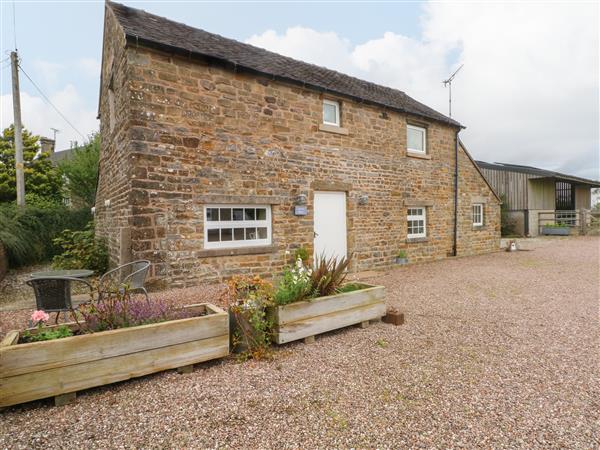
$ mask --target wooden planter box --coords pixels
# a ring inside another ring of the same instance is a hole
[[[359,323],[365,325],[371,320],[381,319],[386,314],[385,295],[385,287],[367,285],[365,289],[323,297],[316,298],[309,301],[296,302],[287,305],[270,307],[268,311],[269,318],[273,321],[273,338],[277,345],[305,338],[313,339],[315,335]]]
[[[542,229],[542,234],[547,235],[551,235],[566,236],[570,235],[570,228],[568,227],[545,227],[545,225]]]
[[[61,339],[32,343],[18,344],[19,331],[9,332],[0,344],[0,407],[8,406],[54,396],[57,404],[73,399],[76,391],[129,379],[173,368],[183,368],[186,372],[193,364],[226,356],[229,352],[228,314],[212,304],[186,305],[208,315],[81,335]]]

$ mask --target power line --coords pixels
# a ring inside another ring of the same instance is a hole
[[[85,142],[85,137],[66,117],[50,100],[30,77],[19,63],[19,67],[23,73],[49,105],[53,107],[56,112],[62,117],[69,126],[81,136]]]

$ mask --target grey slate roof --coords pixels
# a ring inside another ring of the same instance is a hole
[[[77,148],[72,148],[59,151],[56,151],[51,154],[49,158],[52,162],[54,165],[58,165],[61,161],[69,159],[71,159],[76,151],[80,149],[76,147]]]
[[[107,2],[124,31],[129,42],[141,45],[170,51],[187,56],[200,56],[226,63],[236,70],[247,70],[307,86],[319,90],[338,94],[369,103],[460,127],[460,123],[413,99],[401,91],[362,80],[322,67],[304,62],[195,28],[137,9],[111,2]]]
[[[482,161],[475,161],[478,166],[483,169],[487,169],[523,173],[534,175],[543,178],[554,178],[558,180],[574,182],[577,183],[590,185],[592,187],[600,187],[600,181],[592,180],[548,170],[529,166],[495,162],[496,163],[490,163]]]

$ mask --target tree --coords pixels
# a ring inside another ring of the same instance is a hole
[[[54,167],[49,159],[49,155],[45,153],[40,153],[39,136],[33,135],[24,128],[22,134],[24,150],[23,151],[25,187],[26,195],[39,197],[52,202],[60,203],[62,199],[62,179],[58,170]],[[0,202],[11,202],[16,200],[16,181],[14,135],[14,126],[12,125],[4,130],[0,139]]]
[[[592,190],[592,208],[597,211],[600,211],[600,188],[597,188]],[[595,205],[594,202],[594,198],[595,200]]]
[[[59,165],[60,172],[65,177],[65,189],[69,197],[73,202],[79,206],[92,207],[95,203],[95,195],[97,186],[100,142],[100,135],[97,133],[90,137],[89,141],[81,147],[76,150],[71,158],[63,160]]]

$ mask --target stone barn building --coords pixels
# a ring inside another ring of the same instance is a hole
[[[405,251],[410,263],[494,251],[499,247],[500,202],[459,140],[460,124],[398,91],[228,39],[132,8],[108,2],[105,15],[99,113],[102,145],[96,207],[97,232],[108,238],[112,264],[138,259],[150,259],[152,280],[179,287],[242,273],[269,276],[280,272],[300,245],[313,254],[352,255],[351,271],[391,267],[398,252]]]

